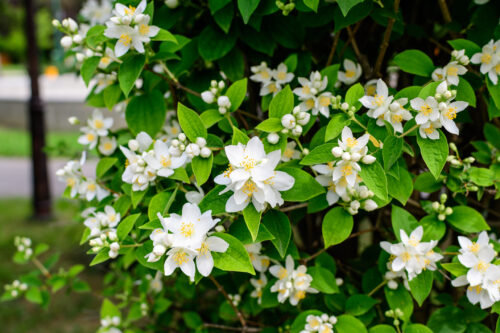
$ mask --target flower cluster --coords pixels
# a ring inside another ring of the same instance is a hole
[[[251,285],[255,288],[251,293],[250,296],[253,298],[257,298],[257,302],[260,306],[262,299],[263,289],[264,289],[268,282],[267,278],[265,274],[261,273],[258,279],[251,278],[250,281]]]
[[[381,242],[380,245],[385,251],[393,256],[391,263],[391,270],[397,273],[406,270],[410,281],[424,270],[436,270],[436,262],[442,259],[442,255],[435,252],[433,250],[437,244],[436,239],[429,242],[421,242],[423,234],[423,227],[420,226],[411,232],[409,238],[404,230],[400,230],[401,243],[392,244],[385,241]]]
[[[205,103],[210,104],[217,103],[219,113],[223,115],[229,111],[231,107],[231,103],[228,96],[222,94],[222,90],[226,87],[224,81],[220,81],[212,80],[209,90],[202,92],[201,97]]]
[[[306,318],[306,324],[304,328],[300,333],[310,333],[314,332],[325,333],[334,333],[333,326],[337,323],[337,319],[334,315],[330,316],[324,313],[320,315],[308,315]]]
[[[362,69],[360,64],[356,63],[351,60],[346,58],[345,60],[344,58],[343,66],[345,71],[338,71],[338,79],[337,83],[343,83],[347,85],[351,85],[355,83],[360,77],[362,73]]]
[[[138,6],[134,7],[130,5],[128,7],[122,4],[117,3],[113,12],[115,16],[111,17],[106,23],[107,28],[104,33],[105,36],[112,39],[118,39],[115,45],[114,51],[116,56],[120,57],[126,53],[132,48],[140,53],[144,53],[144,43],[149,43],[151,38],[157,35],[160,30],[157,26],[149,26],[150,16],[143,13],[146,8],[146,0],[142,0]]]
[[[498,82],[498,75],[500,75],[500,40],[495,41],[491,40],[486,44],[482,47],[482,51],[475,54],[471,57],[470,61],[474,64],[480,64],[480,72],[483,74],[487,74],[490,80],[496,85]]]
[[[384,275],[384,279],[387,281],[387,285],[390,289],[394,290],[398,288],[398,284],[397,279],[402,278],[404,287],[408,290],[410,290],[409,284],[408,282],[408,278],[404,270],[397,271],[393,271],[392,268],[392,262],[387,262],[386,266],[387,270]]]
[[[88,22],[89,22],[90,26],[100,25],[104,24],[107,20],[111,18],[112,14],[112,2],[108,0],[87,0],[82,7],[80,11],[80,15]]]
[[[443,68],[439,67],[434,70],[432,74],[433,81],[446,81],[448,85],[453,85],[458,86],[459,82],[459,75],[464,75],[467,71],[466,67],[469,63],[469,58],[465,54],[465,50],[454,50],[451,55],[451,61],[445,66]]]
[[[499,286],[500,278],[500,267],[492,263],[497,254],[489,242],[488,232],[484,231],[479,234],[477,241],[474,242],[463,236],[459,236],[458,240],[461,247],[458,257],[459,262],[468,269],[467,274],[458,277],[451,282],[454,287],[469,285],[467,289],[467,297],[472,304],[479,303],[482,309],[490,307],[496,302],[500,300],[500,290]]]
[[[299,106],[300,111],[311,111],[312,115],[316,115],[319,113],[328,118],[330,114],[329,108],[331,104],[332,93],[325,90],[328,84],[328,77],[320,74],[321,73],[317,71],[310,74],[310,79],[300,77],[298,80],[302,87],[295,88],[293,91],[299,98],[301,102]]]
[[[310,114],[304,111],[301,111],[300,107],[295,107],[292,111],[292,113],[283,115],[281,119],[281,123],[284,128],[281,133],[287,134],[291,132],[293,136],[297,137],[301,135],[303,131],[303,127],[309,123],[310,118]]]
[[[199,273],[204,276],[208,276],[211,272],[214,265],[214,261],[211,252],[217,252],[222,253],[226,251],[229,245],[226,241],[219,237],[215,236],[209,236],[208,232],[216,225],[219,220],[212,217],[210,209],[202,214],[198,206],[190,203],[185,203],[182,209],[182,215],[172,213],[169,217],[163,217],[158,212],[158,217],[161,221],[162,227],[154,230],[151,234],[150,237],[153,242],[153,248],[152,252],[146,255],[148,262],[155,262],[160,260],[162,256],[166,253],[167,257],[164,264],[164,274],[168,276],[174,272],[178,266],[193,282],[196,270],[194,261],[196,258],[196,266]]]
[[[415,98],[410,101],[411,107],[418,112],[417,116],[414,118],[418,126],[421,137],[435,140],[439,138],[439,133],[436,129],[443,127],[449,132],[457,135],[459,134],[459,130],[454,121],[458,113],[466,109],[469,103],[462,101],[452,101],[456,96],[456,91],[454,90],[450,91],[445,80],[436,87],[436,94],[433,96],[428,96],[425,100],[419,97]]]
[[[282,88],[282,86],[292,81],[294,77],[294,73],[289,73],[287,67],[284,63],[280,63],[276,69],[270,69],[264,61],[259,66],[253,66],[250,68],[253,74],[249,77],[253,81],[261,83],[260,96],[265,96],[271,94],[276,95]]]
[[[400,98],[395,101],[393,96],[389,96],[388,88],[383,80],[380,79],[376,81],[376,93],[372,96],[368,94],[364,96],[359,100],[368,110],[367,115],[372,118],[376,119],[376,124],[379,126],[385,126],[385,121],[391,124],[395,132],[403,133],[403,121],[407,121],[413,118],[412,114],[403,107],[408,103],[408,98]]]
[[[57,19],[52,21],[52,25],[62,31],[66,35],[61,38],[60,43],[63,48],[67,50],[73,47],[73,46],[77,46],[81,44],[83,40],[83,36],[86,35],[80,31],[79,32],[80,28],[76,21],[71,18],[65,18],[60,23]]]
[[[109,248],[108,254],[110,258],[115,258],[118,256],[118,252],[120,248],[118,241],[116,228],[121,219],[120,213],[117,213],[113,207],[106,205],[103,212],[97,212],[95,207],[90,207],[82,212],[82,217],[85,219],[84,224],[89,230],[89,243],[92,248],[92,252],[97,253],[104,248]]]
[[[279,264],[274,265],[269,268],[271,274],[278,279],[271,288],[271,292],[278,292],[278,301],[283,304],[288,298],[291,305],[297,305],[299,301],[305,298],[307,293],[317,293],[317,290],[310,287],[312,280],[311,275],[307,274],[307,269],[305,265],[300,265],[294,270],[294,261],[291,255],[286,256],[286,263],[284,267]]]
[[[21,255],[24,260],[26,260],[30,259],[33,254],[33,249],[31,248],[32,242],[30,238],[24,237],[16,236],[14,240],[14,245],[16,246],[17,252]]]
[[[229,161],[229,168],[223,173],[214,178],[215,183],[227,186],[220,194],[222,194],[230,190],[234,192],[232,196],[226,201],[226,212],[234,212],[243,211],[251,201],[256,211],[263,211],[268,203],[272,207],[281,206],[284,202],[279,192],[288,190],[293,187],[295,181],[293,177],[282,171],[274,171],[281,158],[281,150],[276,150],[268,154],[265,153],[264,146],[261,140],[257,137],[253,137],[246,145],[239,143],[236,145],[230,145],[225,147],[225,152]]]
[[[115,316],[111,317],[107,316],[109,317],[102,318],[101,321],[101,326],[98,332],[101,333],[122,333],[122,330],[118,328],[121,324],[121,319],[119,316]]]
[[[440,202],[436,201],[432,203],[432,208],[438,215],[438,220],[443,221],[447,218],[445,217],[453,213],[453,209],[451,207],[447,207],[446,208],[445,203],[447,199],[447,195],[446,194],[442,194],[440,198]]]
[[[113,125],[113,118],[109,117],[104,119],[102,112],[98,109],[94,109],[92,116],[87,121],[87,126],[82,127],[80,131],[84,133],[78,139],[78,143],[85,145],[90,149],[96,148],[99,138],[101,138],[100,143],[98,148],[100,152],[104,155],[111,155],[116,148],[116,138],[112,137],[107,137],[110,129]]]
[[[362,179],[358,174],[361,170],[359,163],[370,164],[375,162],[375,157],[367,154],[368,150],[367,145],[369,138],[369,133],[355,139],[350,128],[346,126],[342,131],[341,137],[338,141],[338,146],[332,149],[333,156],[340,159],[327,164],[315,165],[311,168],[319,174],[316,179],[321,185],[327,187],[327,200],[330,206],[337,203],[340,198],[345,202],[351,202],[348,211],[352,214],[357,214],[359,207],[369,211],[378,207],[371,198],[375,195],[365,186],[360,186]]]
[[[9,297],[15,298],[19,296],[28,289],[28,285],[25,283],[23,283],[18,280],[14,280],[11,284],[8,284],[4,285],[5,292],[6,292]]]
[[[186,161],[186,155],[181,153],[177,158],[169,148],[166,143],[161,140],[155,140],[152,150],[150,147],[153,143],[152,139],[146,132],[140,132],[135,139],[130,140],[128,144],[129,149],[120,145],[120,149],[127,158],[126,169],[122,175],[122,179],[125,183],[132,184],[132,191],[142,191],[148,188],[149,184],[153,182],[157,176],[164,177],[168,177],[172,175],[175,169],[182,167]]]

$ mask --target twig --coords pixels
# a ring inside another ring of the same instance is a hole
[[[242,110],[240,109],[239,109],[234,112],[236,112],[251,118],[259,121],[260,121],[264,120],[262,119],[256,115],[253,114]]]
[[[351,39],[348,39],[344,44],[342,48],[339,53],[339,58],[343,58],[342,57],[347,48],[350,44],[351,43]],[[358,21],[354,27],[353,32],[354,36],[356,34],[360,26],[362,21]]]
[[[215,328],[220,330],[233,331],[244,332],[259,332],[263,329],[255,327],[247,327],[246,329],[242,327],[242,328],[237,327],[233,327],[224,325],[208,323],[204,323],[203,326],[206,327],[211,328]]]
[[[371,296],[377,291],[388,283],[388,280],[384,280],[367,294],[369,296]]]
[[[51,276],[50,272],[46,269],[46,267],[36,258],[34,257],[31,259],[34,264],[42,273],[46,278],[50,278]]]
[[[281,212],[285,212],[292,211],[298,209],[303,208],[308,206],[308,203],[302,203],[297,205],[285,207],[280,209]]]
[[[362,67],[366,77],[370,72],[370,66],[364,55],[361,53],[358,46],[353,32],[350,26],[347,26],[346,28],[348,32],[351,43],[354,51],[357,57],[359,62],[360,62]]]
[[[443,17],[443,18],[446,23],[450,23],[452,20],[449,10],[447,5],[446,0],[439,0],[439,4]]]
[[[182,90],[198,97],[201,97],[201,94],[189,88],[182,85],[177,79],[173,80],[169,77],[162,74],[154,71],[150,68],[146,66],[145,69],[155,75],[160,77],[166,81],[172,86],[173,86],[178,89]]]
[[[247,327],[245,319],[243,315],[237,308],[227,293],[222,285],[211,275],[209,277],[211,281],[215,284],[219,292],[221,292],[226,299],[229,304],[232,308],[233,310],[236,314],[240,322],[242,327],[241,331],[246,332],[247,332],[248,327]]]
[[[379,53],[374,67],[373,74],[380,78],[381,74],[380,71],[382,64],[383,60],[388,47],[391,34],[396,18],[399,8],[400,0],[394,0],[394,17],[389,17],[387,25],[384,35],[382,44],[381,44]]]
[[[333,60],[333,57],[339,41],[341,31],[343,30],[341,29],[335,34],[333,42],[331,48],[326,65],[325,67],[326,67],[330,66]]]
[[[407,135],[412,132],[420,126],[421,125],[416,124],[405,132],[398,136],[396,137],[401,138]]]

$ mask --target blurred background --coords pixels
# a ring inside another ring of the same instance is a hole
[[[59,41],[61,37],[51,24],[52,19],[75,18],[82,5],[82,0],[0,0],[0,257],[0,288],[27,272],[34,269],[30,264],[20,265],[13,263],[12,258],[15,251],[14,237],[19,235],[32,238],[34,244],[43,242],[50,246],[46,258],[55,253],[61,253],[57,266],[68,268],[72,265],[80,263],[87,267],[92,257],[86,256],[84,248],[78,246],[82,230],[78,217],[78,207],[76,202],[60,198],[66,185],[57,181],[54,173],[70,159],[79,158],[82,148],[77,142],[78,128],[68,124],[68,117],[75,116],[84,121],[93,111],[84,102],[88,89],[80,78],[68,72],[74,64],[65,62]],[[101,300],[94,294],[99,293],[102,276],[97,269],[86,269],[82,276],[95,292],[78,294],[68,294],[65,289],[58,291],[47,308],[43,309],[23,299],[0,303],[1,333],[44,332],[94,332],[99,324],[99,309]],[[39,84],[40,109],[30,101],[32,94],[29,69],[34,60],[38,60]],[[32,30],[36,43],[30,42],[26,21],[29,17],[26,9],[32,7]],[[83,171],[90,174],[95,173],[95,164],[91,156]],[[31,136],[35,130],[34,145],[38,147],[33,152]],[[118,115],[114,115],[116,124],[122,121]],[[36,161],[38,171],[34,170],[33,161]],[[33,121],[30,128],[30,114]],[[44,118],[39,118],[42,110]]]

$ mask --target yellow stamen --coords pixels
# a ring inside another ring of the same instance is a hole
[[[194,227],[193,223],[188,223],[182,222],[180,230],[182,235],[187,238],[192,236],[194,232]]]
[[[420,111],[421,112],[426,116],[428,116],[433,111],[432,106],[431,108],[428,104],[424,104],[426,105],[421,106]]]
[[[127,34],[122,34],[119,39],[119,42],[123,44],[125,46],[129,46],[131,44],[132,38]]]
[[[188,260],[186,253],[183,251],[179,251],[175,253],[173,257],[174,262],[179,266],[180,266],[185,263],[189,261]]]
[[[445,115],[448,119],[452,120],[456,118],[457,117],[457,113],[456,109],[458,109],[455,107],[449,107],[446,112]]]
[[[355,76],[355,72],[352,70],[346,70],[345,75],[347,78],[351,78]]]

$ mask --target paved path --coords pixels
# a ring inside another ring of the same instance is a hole
[[[30,197],[32,188],[31,175],[31,164],[29,159],[25,158],[12,158],[0,157],[0,198],[13,197]],[[64,166],[67,160],[61,159],[51,159],[49,162],[49,177],[52,196],[55,199],[60,197],[64,191],[65,187],[65,184],[59,181],[55,175],[56,170]],[[84,174],[90,176],[94,177],[95,171],[96,161],[92,160],[88,160],[85,164],[83,170]]]

